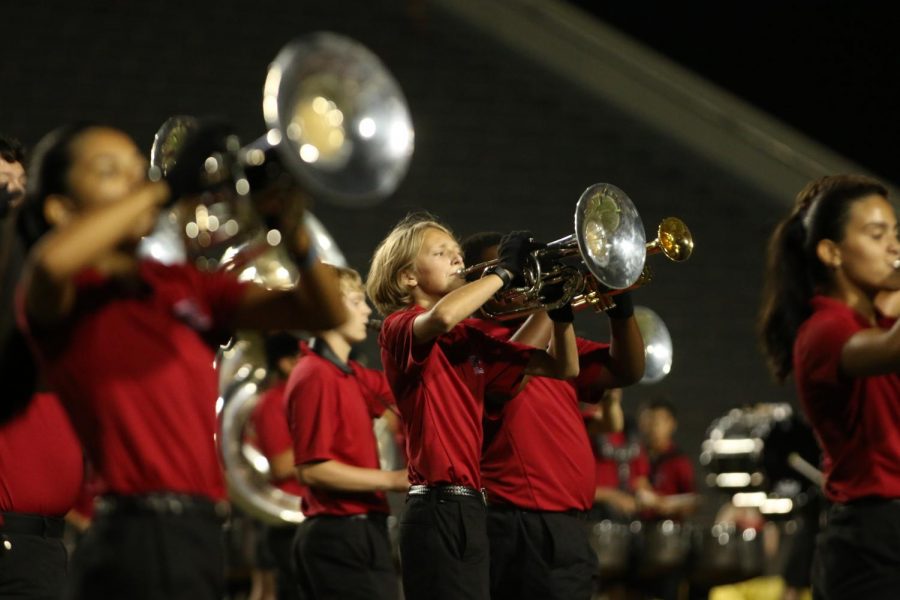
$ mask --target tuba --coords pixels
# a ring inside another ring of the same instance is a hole
[[[352,39],[322,31],[296,39],[284,46],[269,66],[263,90],[262,110],[267,128],[262,136],[243,147],[235,135],[228,134],[221,149],[210,154],[203,166],[204,191],[194,196],[178,200],[144,246],[146,255],[160,255],[174,236],[186,240],[186,252],[171,252],[170,260],[194,260],[200,268],[233,270],[241,280],[251,280],[273,288],[295,286],[299,275],[282,244],[282,232],[255,205],[255,197],[271,195],[286,178],[296,181],[305,192],[339,206],[368,207],[394,192],[405,174],[413,151],[414,134],[408,107],[397,82],[374,54]],[[268,460],[248,441],[247,424],[268,380],[260,336],[240,331],[216,358],[220,384],[218,441],[231,501],[245,512],[269,524],[282,525],[303,521],[298,498],[273,486],[268,479]],[[189,116],[171,117],[158,131],[150,158],[158,176],[164,175],[178,155],[177,149],[198,122]],[[322,261],[345,266],[345,259],[323,225],[308,210],[302,220]],[[295,198],[273,211],[279,215],[304,208]]]
[[[586,188],[576,204],[574,233],[532,251],[523,274],[524,284],[500,291],[482,310],[490,317],[501,320],[518,318],[540,311],[556,309],[568,303],[574,307],[591,306],[600,311],[613,307],[615,295],[644,285],[652,280],[652,273],[645,263],[646,256],[661,253],[673,261],[683,261],[690,257],[693,249],[693,239],[686,225],[674,216],[664,219],[658,228],[656,239],[647,243],[641,219],[631,199],[619,187],[606,183],[599,183]],[[460,271],[459,276],[480,272],[499,261],[494,260],[481,263]]]

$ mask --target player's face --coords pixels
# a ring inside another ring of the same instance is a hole
[[[111,128],[98,127],[86,130],[71,144],[72,160],[68,175],[68,184],[70,195],[76,202],[78,209],[87,210],[119,200],[134,192],[146,181],[147,161],[131,138],[122,132]]]
[[[11,206],[15,207],[19,205],[24,197],[26,182],[26,176],[24,168],[22,164],[18,162],[8,162],[0,156],[0,187],[5,187],[7,192],[12,195]]]
[[[460,247],[453,237],[440,229],[430,228],[425,232],[422,245],[414,263],[414,268],[417,284],[423,292],[430,295],[441,296],[463,285],[466,281],[457,274],[463,267],[463,259]]]
[[[900,256],[900,244],[897,239],[898,227],[896,216],[890,203],[881,195],[872,195],[854,202],[851,206],[843,240],[836,245],[839,251],[838,262],[835,266],[850,283],[868,292],[900,289],[900,270],[895,266]]]
[[[367,335],[367,324],[372,311],[367,302],[365,294],[362,289],[352,289],[343,293],[343,299],[348,315],[348,319],[340,326],[339,331],[350,344],[354,344],[359,343],[365,340]]]

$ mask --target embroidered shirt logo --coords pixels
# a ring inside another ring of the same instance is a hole
[[[173,306],[173,311],[176,317],[197,331],[207,331],[211,328],[212,320],[210,316],[191,298],[187,298],[177,301]]]

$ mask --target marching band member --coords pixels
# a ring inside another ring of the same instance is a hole
[[[669,518],[679,520],[686,518],[696,510],[698,498],[696,492],[693,464],[688,456],[676,446],[674,439],[674,434],[677,428],[676,407],[667,400],[660,398],[648,403],[641,408],[638,419],[638,426],[649,461],[649,482],[653,493],[643,496],[641,503],[644,512],[641,516],[646,519]]]
[[[384,373],[366,368],[349,358],[353,346],[365,341],[370,313],[360,275],[352,269],[327,265],[339,278],[343,300],[350,318],[338,328],[317,332],[309,345],[303,344],[300,358],[292,372],[286,387],[297,477],[308,489],[303,500],[304,521],[298,528],[294,543],[294,562],[303,597],[307,600],[357,598],[397,600],[399,592],[387,528],[389,510],[385,491],[407,491],[408,485],[406,470],[386,471],[379,468],[378,448],[373,428],[373,419],[380,417],[395,404]]]
[[[818,543],[818,566],[813,585],[827,599],[896,597],[900,584],[900,408],[900,321],[884,319],[875,307],[877,294],[900,290],[898,223],[884,184],[862,175],[836,175],[813,180],[802,189],[790,214],[776,227],[770,242],[765,287],[759,321],[762,346],[774,376],[782,382],[793,372],[801,404],[824,451],[825,494],[832,503],[827,526]]]
[[[298,359],[300,339],[287,331],[268,334],[264,340],[266,362],[269,375],[268,389],[262,394],[251,416],[254,441],[269,463],[270,481],[279,489],[298,498],[297,510],[304,490],[295,475],[293,444],[288,417],[286,389],[288,378]],[[299,598],[293,566],[292,545],[296,527],[290,525],[278,526],[259,523],[260,536],[256,566],[262,573],[254,579],[254,589],[260,589],[260,595],[265,596],[268,590],[275,590],[273,596],[283,600],[289,600]]]
[[[83,452],[67,416],[57,397],[49,392],[33,393],[33,368],[21,369],[22,361],[28,357],[28,348],[14,324],[13,291],[21,271],[23,252],[20,235],[15,229],[17,210],[21,204],[26,183],[23,146],[11,138],[0,134],[0,217],[4,235],[0,239],[0,267],[3,301],[0,305],[0,338],[5,343],[0,355],[3,365],[3,381],[13,385],[4,392],[0,421],[0,598],[60,598],[65,584],[68,558],[63,541],[64,517],[76,503],[83,478]]]
[[[597,559],[588,542],[584,520],[592,505],[594,494],[593,457],[579,407],[579,399],[596,403],[606,388],[628,385],[639,380],[644,368],[644,347],[627,293],[617,297],[617,306],[608,312],[612,334],[610,345],[577,338],[580,372],[576,380],[564,381],[543,377],[531,377],[517,394],[504,404],[500,413],[485,420],[485,441],[481,469],[488,500],[487,528],[490,545],[491,599],[590,599]],[[464,241],[466,263],[475,264],[496,259],[501,233],[480,233]],[[570,306],[534,316],[545,322],[571,323],[574,317]],[[507,339],[516,331],[503,322],[482,321],[484,329],[496,337]],[[543,346],[547,334],[540,334],[533,340]]]
[[[374,251],[367,289],[378,310],[386,316],[379,338],[383,363],[407,431],[410,489],[401,525],[400,541],[404,589],[408,600],[485,599],[489,597],[489,562],[485,504],[481,489],[480,462],[485,395],[494,391],[506,392],[519,385],[524,374],[568,378],[578,374],[574,333],[570,322],[554,323],[549,352],[491,338],[466,319],[498,291],[520,277],[531,243],[526,233],[505,236],[499,247],[500,263],[477,281],[468,283],[459,275],[464,263],[458,243],[448,229],[427,215],[410,215],[396,226]]]
[[[136,259],[135,245],[154,223],[159,209],[171,200],[167,183],[146,181],[147,162],[131,138],[115,128],[93,124],[78,124],[59,128],[43,138],[35,151],[23,215],[33,245],[21,283],[20,323],[32,339],[43,373],[61,398],[90,459],[109,491],[97,508],[95,519],[73,559],[74,598],[221,598],[224,591],[220,502],[226,494],[215,445],[217,380],[213,365],[216,346],[235,328],[333,328],[346,317],[335,278],[316,259],[303,228],[285,237],[299,260],[302,277],[296,290],[276,291],[237,281],[231,273],[203,273],[191,265],[166,265]],[[184,157],[171,181],[181,190],[199,171],[198,157]]]

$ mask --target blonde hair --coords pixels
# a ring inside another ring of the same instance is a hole
[[[338,278],[341,294],[345,297],[354,292],[361,292],[365,293],[365,288],[360,274],[352,268],[334,265],[329,263],[323,263],[323,267],[332,272]]]
[[[412,267],[420,250],[427,230],[436,229],[453,236],[452,232],[428,213],[415,213],[409,215],[399,222],[377,247],[372,259],[366,287],[369,296],[379,312],[385,316],[402,309],[414,302],[409,288],[402,284],[399,277],[402,271]]]

